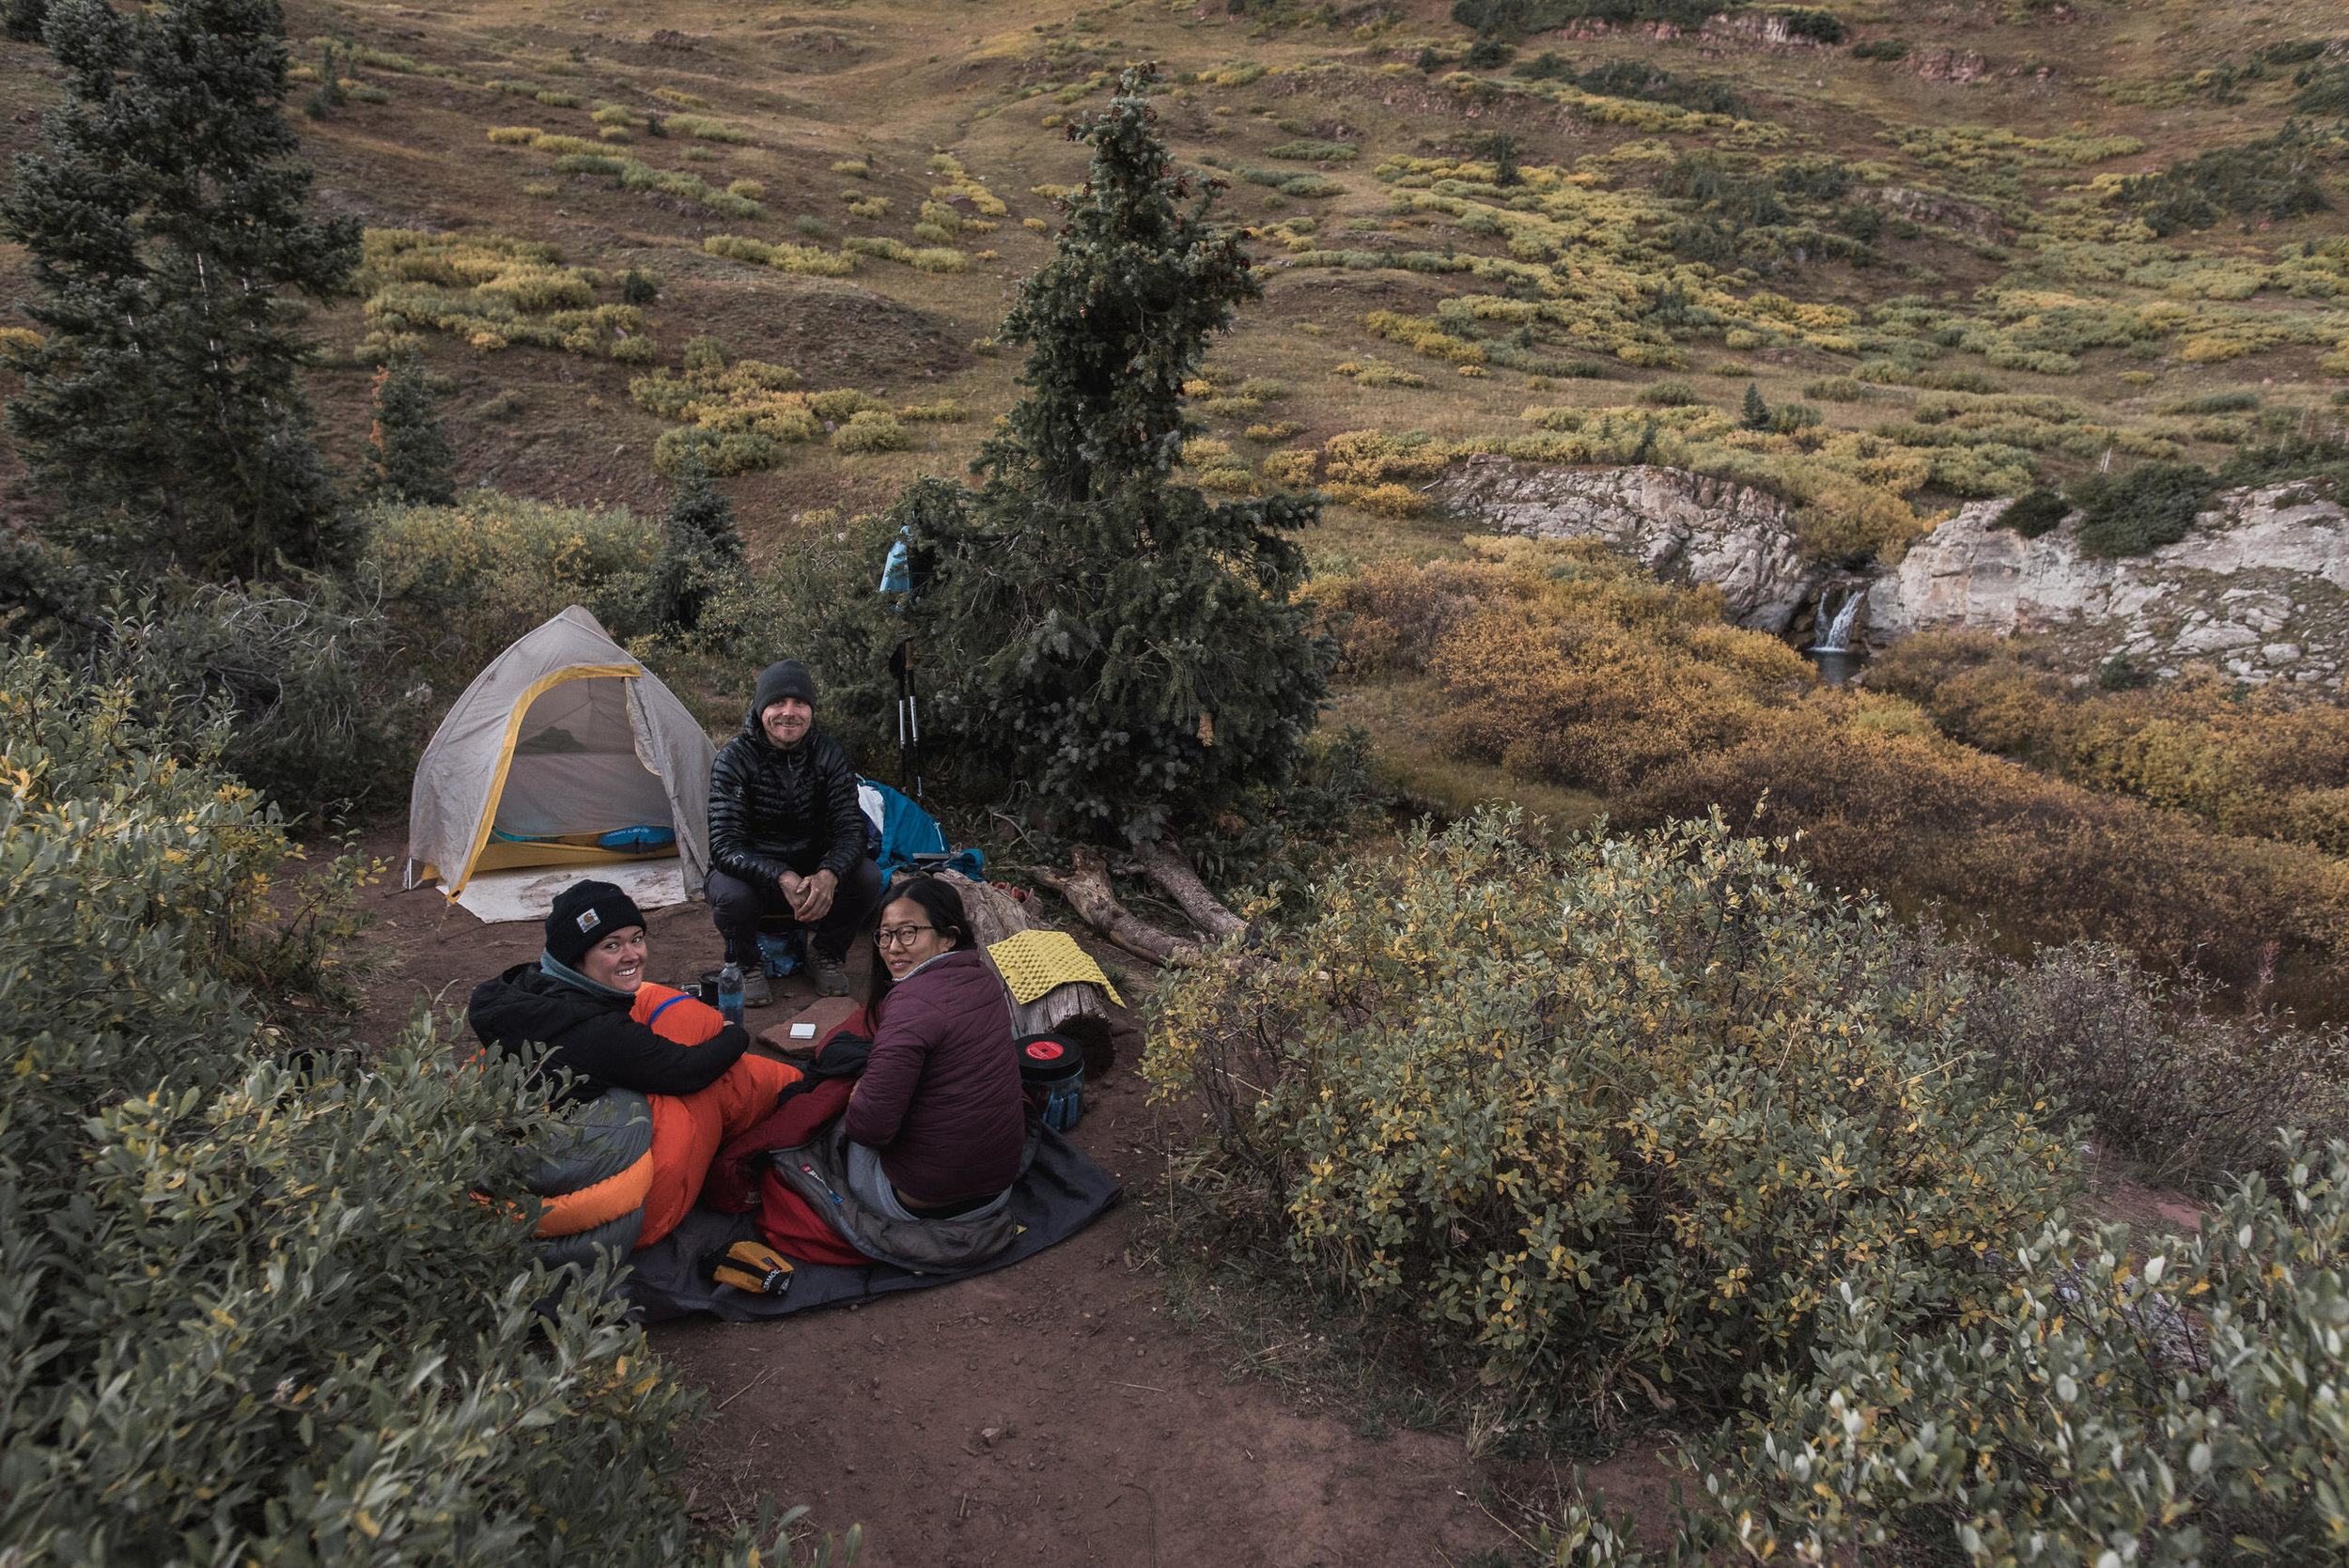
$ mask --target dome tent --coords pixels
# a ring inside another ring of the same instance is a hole
[[[416,768],[412,794],[406,887],[438,877],[454,897],[477,872],[513,867],[614,864],[677,856],[689,894],[698,893],[708,876],[708,794],[715,748],[681,702],[611,639],[588,611],[573,605],[511,644],[476,676],[442,722]]]

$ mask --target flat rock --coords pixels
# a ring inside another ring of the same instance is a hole
[[[1661,466],[1550,467],[1486,455],[1454,465],[1440,484],[1441,499],[1452,516],[1497,533],[1554,539],[1598,537],[1668,581],[1719,586],[1730,616],[1741,626],[1781,634],[1802,607],[1815,598],[1826,572],[1804,557],[1782,500],[1764,489]]]
[[[2184,539],[2136,558],[2088,556],[2077,545],[2076,518],[2030,541],[1995,525],[2007,502],[1974,503],[1911,547],[1904,561],[1871,588],[1864,614],[1871,636],[1883,643],[1924,629],[1961,629],[2052,636],[2083,664],[2124,655],[2141,668],[2173,669],[2191,660],[2211,662],[2252,683],[2281,677],[2340,686],[2341,660],[2349,648],[2349,513],[2299,483],[2225,491]]]

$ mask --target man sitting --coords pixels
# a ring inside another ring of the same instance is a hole
[[[807,959],[817,991],[825,997],[848,994],[845,962],[848,945],[883,892],[883,877],[865,853],[866,822],[858,803],[858,779],[839,743],[813,727],[815,686],[804,663],[785,660],[762,672],[741,732],[719,753],[712,772],[708,815],[712,869],[706,890],[729,961],[741,967],[746,978],[745,1004],[763,1007],[772,1000],[757,939],[761,917],[786,914],[811,931]]]

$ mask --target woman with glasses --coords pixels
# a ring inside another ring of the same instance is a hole
[[[849,1186],[865,1204],[895,1219],[940,1219],[972,1214],[1005,1201],[1019,1172],[1026,1137],[1024,1101],[1009,1005],[1002,981],[976,944],[960,895],[949,882],[918,876],[885,893],[875,934],[877,950],[866,1006],[874,1038],[870,1060],[845,1113]]]

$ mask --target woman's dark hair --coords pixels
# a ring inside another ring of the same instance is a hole
[[[969,951],[978,946],[960,893],[951,883],[931,876],[917,876],[899,881],[886,890],[876,905],[870,927],[877,932],[884,911],[898,901],[914,901],[924,911],[932,926],[954,937],[954,951]],[[876,950],[868,983],[867,1006],[875,1011],[894,984],[875,942]]]

